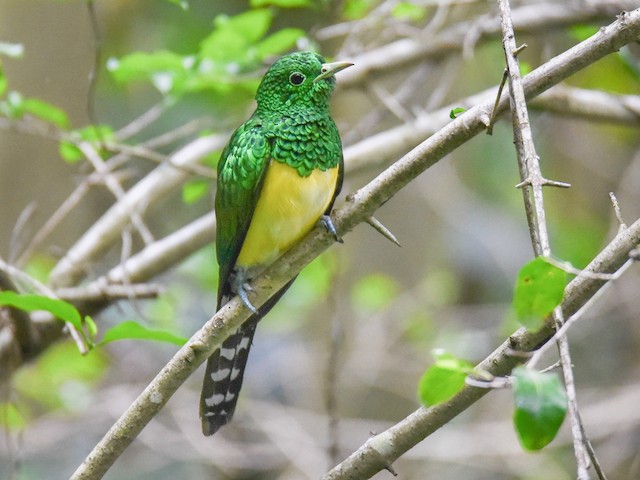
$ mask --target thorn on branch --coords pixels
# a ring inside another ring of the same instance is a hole
[[[539,179],[530,177],[514,186],[519,189],[526,187],[541,186],[548,186],[560,188],[570,188],[571,184],[569,183],[552,180],[542,177]]]
[[[621,232],[627,228],[626,222],[625,224],[620,207],[614,192],[609,192],[609,194],[614,210],[617,219],[619,224],[619,232]]]
[[[555,370],[562,367],[560,360],[558,360],[553,364],[541,370],[540,369],[540,373],[547,373],[547,372]]]
[[[524,43],[512,51],[513,56],[516,57],[524,50],[528,47],[528,43]]]
[[[488,127],[486,133],[488,135],[492,135],[493,127],[497,116],[497,112],[500,99],[505,85],[508,77],[508,68],[504,68],[502,78],[500,83],[491,115]]]
[[[372,216],[366,219],[366,222],[371,226],[383,236],[399,247],[401,247],[401,245],[394,234],[378,220]]]
[[[506,353],[508,356],[513,357],[526,359],[530,358],[533,354],[533,352],[526,351],[513,349],[514,348],[509,348]]]
[[[464,383],[472,387],[483,388],[487,388],[493,390],[501,388],[507,388],[511,387],[511,379],[508,377],[493,377],[490,379],[469,375],[468,377],[464,379]]]
[[[388,471],[395,477],[399,476],[398,475],[396,471],[394,469],[391,464],[386,464],[384,468]]]

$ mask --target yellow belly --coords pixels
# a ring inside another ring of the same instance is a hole
[[[334,194],[338,175],[338,167],[323,171],[316,169],[307,177],[301,177],[296,170],[283,163],[272,161],[270,165],[244,242],[236,262],[237,266],[245,268],[269,265],[312,229],[328,207]]]

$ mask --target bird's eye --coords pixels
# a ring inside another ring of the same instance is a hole
[[[302,73],[298,72],[295,72],[290,75],[289,80],[292,85],[299,85],[303,83],[305,79],[305,77]]]

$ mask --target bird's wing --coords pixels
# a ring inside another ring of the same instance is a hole
[[[259,120],[252,118],[236,130],[222,154],[218,167],[218,179],[215,206],[217,222],[216,249],[219,266],[218,309],[220,308],[232,294],[229,279],[249,228],[270,159],[271,147]]]

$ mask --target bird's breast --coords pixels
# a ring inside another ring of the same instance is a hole
[[[334,195],[338,177],[338,166],[325,170],[315,169],[306,177],[300,176],[297,170],[284,163],[272,160],[268,168],[261,192],[257,202],[251,222],[235,265],[245,268],[268,265],[275,260],[310,231],[327,209]]]

